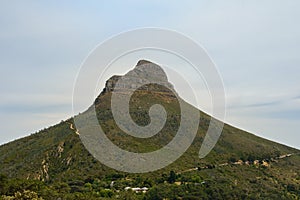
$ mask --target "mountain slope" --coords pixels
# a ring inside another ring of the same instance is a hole
[[[1,195],[12,195],[17,191],[30,190],[35,191],[40,196],[46,199],[72,199],[76,198],[87,199],[111,198],[128,199],[161,199],[165,198],[174,199],[253,199],[267,198],[300,199],[300,151],[256,136],[228,125],[225,125],[220,138],[213,150],[203,159],[199,159],[198,153],[209,124],[210,116],[199,111],[201,116],[198,132],[193,143],[184,155],[167,167],[154,172],[143,174],[130,174],[116,171],[100,163],[84,148],[76,130],[73,118],[65,121],[24,138],[11,142],[0,147],[0,174],[4,175],[0,180]],[[180,119],[180,110],[178,101],[172,92],[159,85],[149,84],[136,91],[130,100],[130,113],[133,120],[138,124],[144,126],[150,123],[148,112],[150,106],[157,103],[163,105],[168,114],[165,126],[158,134],[148,139],[136,138],[128,135],[118,128],[113,118],[110,106],[112,92],[120,76],[114,76],[108,80],[104,89],[94,102],[99,121],[108,138],[115,144],[124,149],[135,152],[149,152],[159,149],[171,141],[179,127]],[[151,188],[147,193],[132,193],[123,189],[126,187],[145,187]],[[136,67],[146,63],[152,64],[146,61],[140,61]],[[90,111],[88,109],[82,116]],[[113,180],[114,184],[110,185]]]

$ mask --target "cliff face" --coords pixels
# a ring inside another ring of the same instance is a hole
[[[117,75],[113,76],[109,79],[106,81],[105,88],[103,90],[104,93],[111,92],[113,91],[115,86],[117,82],[121,77],[122,76],[118,76]]]
[[[111,92],[118,90],[123,92],[127,90],[133,90],[158,92],[173,93],[174,97],[176,93],[172,84],[168,82],[167,76],[163,69],[158,65],[146,60],[140,60],[137,64],[133,70],[129,71],[126,75],[122,76],[116,76],[118,75],[113,76],[106,81],[105,88],[103,89],[103,93]],[[121,82],[117,83],[121,80]],[[138,86],[141,85],[141,87]]]

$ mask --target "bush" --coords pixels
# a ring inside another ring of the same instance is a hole
[[[27,190],[25,190],[21,192],[16,192],[14,196],[3,196],[2,198],[5,200],[43,200],[43,198],[39,197],[36,192],[31,191]]]
[[[108,189],[104,189],[100,190],[100,196],[102,197],[106,197],[111,198],[113,195],[114,194],[112,190]]]
[[[173,183],[176,181],[176,173],[174,171],[170,171],[169,178],[168,177],[168,182],[172,184]]]

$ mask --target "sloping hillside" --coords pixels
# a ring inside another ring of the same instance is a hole
[[[16,192],[33,191],[39,196],[45,199],[97,199],[101,198],[126,199],[266,199],[300,199],[300,151],[256,136],[228,125],[225,125],[221,136],[217,144],[209,155],[203,159],[199,159],[198,153],[209,124],[210,116],[200,111],[201,115],[197,136],[189,150],[175,162],[163,169],[154,172],[142,174],[131,174],[117,171],[105,166],[95,159],[84,147],[80,139],[72,118],[24,138],[11,142],[0,147],[0,161],[1,165],[0,172],[0,195],[14,196]],[[113,143],[124,149],[135,152],[149,152],[160,148],[170,142],[177,130],[180,122],[180,112],[178,101],[172,93],[159,85],[151,84],[146,86],[135,92],[131,100],[130,114],[135,122],[140,125],[147,125],[150,121],[148,113],[150,106],[157,103],[163,105],[168,114],[165,126],[158,134],[148,139],[135,138],[124,133],[116,124],[112,116],[110,104],[114,83],[121,77],[115,76],[108,80],[105,88],[95,101],[95,105],[99,121],[107,136]],[[125,190],[125,187],[138,188],[147,187],[146,193]]]

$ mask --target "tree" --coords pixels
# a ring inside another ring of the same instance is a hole
[[[174,171],[170,171],[169,178],[168,177],[168,182],[172,184],[173,183],[176,181],[176,173]]]
[[[238,161],[236,158],[232,156],[232,158],[231,156],[229,160],[232,164],[233,163]]]

